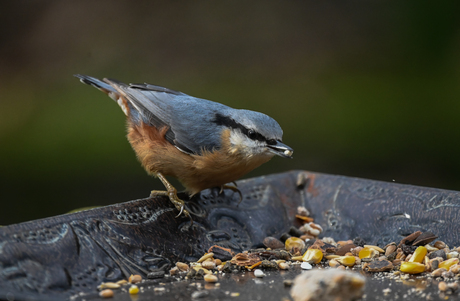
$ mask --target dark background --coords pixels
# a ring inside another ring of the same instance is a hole
[[[295,149],[294,160],[275,158],[246,177],[297,169],[460,190],[460,41],[458,1],[345,1],[149,1],[40,1],[4,1],[0,6],[0,197],[1,201],[0,224],[8,224],[60,214],[79,207],[110,204],[148,196],[150,190],[162,188],[161,184],[144,172],[125,138],[125,118],[118,106],[101,92],[79,83],[72,75],[76,73],[115,78],[127,82],[147,82],[182,91],[190,95],[221,102],[233,107],[261,111],[275,118],[284,129],[284,142]]]

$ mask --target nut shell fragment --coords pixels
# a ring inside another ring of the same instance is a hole
[[[428,244],[435,240],[437,237],[436,235],[430,232],[423,232],[422,234],[417,237],[414,241],[412,245],[416,246],[420,246]]]
[[[238,253],[232,258],[231,263],[236,264],[240,266],[251,266],[261,261],[260,257],[253,253],[249,254],[245,253]]]
[[[335,253],[337,255],[343,256],[347,254],[345,253],[352,252],[351,250],[356,248],[357,246],[352,243],[350,244],[346,244],[339,247]]]
[[[417,231],[409,235],[402,239],[398,245],[398,247],[402,247],[400,246],[405,245],[413,243],[422,233],[421,231]]]
[[[393,265],[390,261],[386,260],[375,260],[367,264],[366,265],[366,270],[369,272],[383,272],[392,270],[394,266]]]

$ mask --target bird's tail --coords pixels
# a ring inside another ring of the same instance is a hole
[[[79,78],[82,83],[90,85],[105,93],[106,94],[115,101],[116,101],[126,115],[129,116],[132,109],[128,102],[120,93],[115,87],[103,81],[93,77],[85,75],[76,74],[75,77]]]
[[[111,92],[116,92],[116,91],[113,87],[99,79],[85,75],[76,74],[75,77],[79,78],[82,83],[90,85],[98,89],[107,94]]]

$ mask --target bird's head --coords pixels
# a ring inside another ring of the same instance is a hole
[[[217,113],[215,117],[214,122],[230,130],[230,144],[232,149],[248,156],[270,156],[277,155],[286,158],[292,158],[293,153],[293,149],[282,143],[282,137],[283,131],[277,122],[272,118],[262,113],[248,110],[233,110],[227,114]]]

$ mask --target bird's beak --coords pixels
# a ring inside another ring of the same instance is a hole
[[[279,156],[286,158],[292,158],[293,153],[293,149],[286,145],[278,141],[277,140],[277,144],[271,145],[267,145],[269,151]]]

